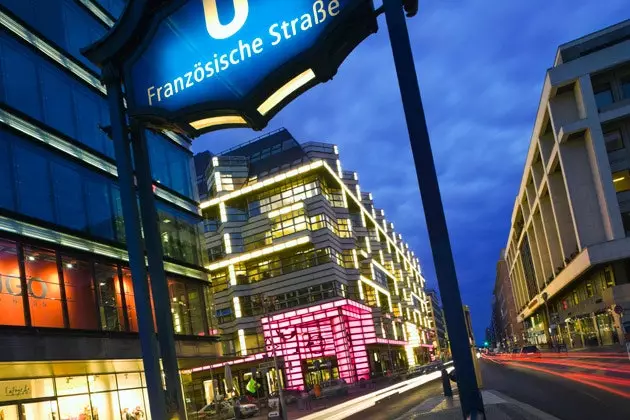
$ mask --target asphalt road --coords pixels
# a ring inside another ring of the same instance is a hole
[[[429,398],[442,394],[442,387],[441,380],[435,380],[403,394],[386,400],[380,401],[374,406],[368,409],[362,411],[352,416],[346,418],[346,420],[390,420],[395,419],[403,415]]]
[[[483,385],[485,389],[496,390],[514,399],[529,404],[562,420],[630,420],[630,398],[618,395],[608,391],[599,389],[576,381],[537,370],[538,365],[525,363],[516,365],[498,364],[492,361],[482,359],[480,364],[483,377]]]

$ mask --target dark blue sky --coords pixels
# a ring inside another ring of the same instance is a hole
[[[513,205],[522,173],[546,69],[552,66],[558,45],[630,17],[627,0],[439,0],[430,2],[420,1],[420,13],[408,22],[457,268],[464,303],[471,307],[476,339],[480,342],[490,318],[490,304],[495,275],[496,260],[507,239]],[[333,80],[310,91],[285,108],[269,125],[268,130],[285,127],[301,142],[312,141],[330,142],[339,145],[343,168],[358,171],[362,190],[372,192],[376,203],[419,256],[429,286],[437,285],[420,198],[384,20],[381,16],[379,32],[358,47],[343,65]],[[245,128],[208,134],[195,141],[194,150],[218,152],[261,134]]]

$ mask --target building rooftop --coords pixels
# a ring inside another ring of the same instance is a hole
[[[559,46],[556,58],[555,65],[556,66],[572,61],[584,56],[625,41],[630,40],[630,19],[629,19],[566,43]]]

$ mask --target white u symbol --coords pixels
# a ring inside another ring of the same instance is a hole
[[[234,19],[228,24],[224,25],[220,23],[217,7],[217,0],[203,0],[206,24],[207,30],[211,37],[218,39],[225,39],[230,37],[240,30],[246,21],[249,13],[248,0],[232,0],[234,5],[235,13]]]

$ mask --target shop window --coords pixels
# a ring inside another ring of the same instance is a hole
[[[205,286],[189,283],[187,286],[188,300],[190,312],[190,319],[192,330],[192,334],[197,335],[205,335],[208,333],[205,326],[204,317],[203,293],[202,290]]]
[[[120,419],[121,411],[119,403],[118,392],[114,391],[115,392],[104,392],[90,395],[90,400],[92,411],[92,416],[85,417],[86,419],[99,420],[116,420]],[[77,417],[80,419],[83,417]]]
[[[142,389],[133,389],[131,390],[119,391],[120,408],[122,414],[122,418],[141,419],[145,419],[147,410],[145,409],[144,398],[144,394]]]
[[[25,271],[26,279],[28,290],[28,296],[32,325],[40,327],[52,327],[63,328],[64,324],[59,276],[56,258],[56,253],[36,248],[24,247]]]
[[[139,330],[136,306],[131,271],[126,268],[122,268],[122,275],[126,309],[127,309],[127,314],[129,325],[129,330],[133,332],[138,332]]]
[[[18,260],[16,243],[0,240],[0,312],[2,315],[0,322],[3,325],[25,326],[25,322],[23,301],[21,284],[20,271]]]
[[[612,175],[614,186],[617,193],[630,190],[630,170],[624,170],[622,171],[614,172]]]
[[[184,284],[175,280],[169,279],[168,283],[170,300],[171,302],[171,310],[173,318],[174,331],[176,334],[189,335],[191,334],[190,314],[190,310],[186,293],[186,288]]]
[[[141,376],[138,372],[130,372],[128,373],[121,373],[116,375],[116,378],[119,390],[125,389],[138,388],[144,386],[142,381]]]
[[[59,418],[59,412],[56,400],[46,401],[23,404],[22,406],[23,414],[22,418],[29,419],[55,419]],[[63,418],[69,418],[67,417],[60,417]]]
[[[88,262],[66,256],[62,256],[62,265],[68,313],[69,327],[73,329],[92,330],[99,330],[97,315],[95,305],[96,301],[92,273],[92,264]]]
[[[57,392],[57,395],[62,396],[74,395],[81,394],[85,394],[89,392],[88,383],[88,376],[74,376],[72,377],[63,377],[55,378],[55,384]]]
[[[91,409],[90,398],[88,394],[84,394],[80,395],[76,395],[58,398],[59,412],[61,419],[88,419],[92,418]],[[50,417],[42,417],[46,419]]]
[[[102,374],[98,375],[92,375],[88,377],[89,389],[91,393],[98,392],[108,391],[117,389],[116,378],[116,374]]]
[[[121,293],[117,267],[98,263],[95,263],[95,277],[97,288],[98,301],[101,323],[101,329],[109,331],[123,331],[125,328]]]

